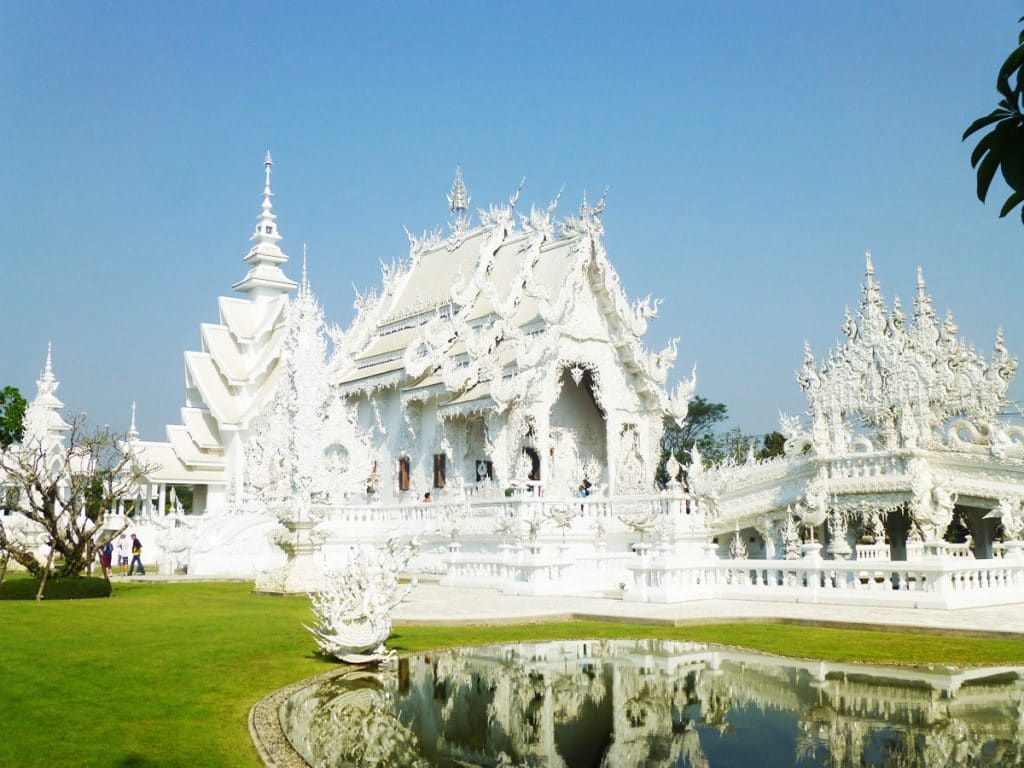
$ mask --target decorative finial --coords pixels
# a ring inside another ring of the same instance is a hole
[[[309,291],[308,271],[307,264],[307,257],[308,251],[306,243],[303,243],[303,257],[300,290],[306,295]]]
[[[52,367],[52,342],[48,342],[48,348],[46,360],[44,368],[44,376],[51,377],[53,376]]]
[[[133,441],[138,439],[139,435],[136,425],[136,402],[132,400],[131,407],[131,417],[130,426],[127,435],[129,441]]]
[[[271,171],[273,163],[271,155],[268,149],[264,160],[265,168],[265,185],[263,195],[263,209],[265,213],[269,213],[272,207],[271,199],[273,195],[271,189]]]
[[[923,273],[923,269],[921,266],[917,266],[917,285],[919,293],[923,293],[926,287]]]
[[[865,274],[868,278],[874,275],[874,269],[872,261],[871,251],[867,250],[865,253],[865,262],[866,260]]]
[[[450,193],[447,198],[451,212],[461,218],[466,212],[471,201],[471,196],[469,195],[461,174],[461,167],[457,166],[455,177]]]

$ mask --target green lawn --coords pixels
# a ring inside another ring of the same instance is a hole
[[[246,728],[248,710],[256,699],[290,682],[334,667],[314,654],[315,645],[299,622],[310,620],[306,599],[252,596],[247,584],[131,584],[117,584],[112,599],[30,602],[0,601],[0,689],[5,712],[0,735],[0,766],[104,766],[144,768],[151,766],[260,766]],[[1024,641],[955,638],[772,625],[744,624],[670,628],[587,622],[491,627],[398,627],[390,644],[400,651],[418,651],[444,646],[525,639],[538,640],[571,637],[659,637],[713,641],[799,656],[901,663],[1024,663]]]

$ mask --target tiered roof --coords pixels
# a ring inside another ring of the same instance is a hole
[[[166,426],[168,443],[143,442],[147,460],[161,467],[150,479],[166,482],[225,482],[225,449],[229,433],[245,430],[263,405],[275,385],[282,340],[282,318],[290,294],[297,284],[286,276],[281,268],[288,258],[278,245],[281,239],[272,208],[271,175],[272,159],[268,151],[265,160],[265,183],[261,209],[251,241],[253,245],[242,260],[250,266],[246,276],[233,287],[244,297],[219,297],[219,322],[200,324],[200,350],[185,352],[186,402],[181,411],[182,424]]]
[[[384,268],[382,292],[356,298],[357,318],[347,337],[351,354],[338,363],[334,375],[345,391],[369,391],[399,385],[406,400],[440,394],[442,413],[462,413],[494,407],[503,408],[527,394],[544,363],[558,362],[558,341],[567,335],[582,341],[596,334],[612,341],[649,409],[660,408],[682,419],[694,381],[684,382],[672,398],[664,390],[665,377],[675,357],[675,340],[660,354],[649,353],[641,342],[649,319],[656,315],[656,306],[647,300],[630,304],[603,249],[600,217],[604,203],[591,207],[584,198],[579,214],[556,223],[552,216],[558,199],[545,209],[533,208],[527,216],[515,213],[518,191],[507,204],[480,211],[480,225],[472,229],[462,213],[469,198],[459,172],[448,201],[455,218],[447,238],[436,232],[411,240],[408,262]],[[575,316],[575,304],[589,300],[597,309],[585,321]]]
[[[62,418],[60,412],[64,405],[55,394],[60,384],[52,370],[52,344],[48,344],[47,356],[43,370],[37,382],[37,393],[26,409],[24,420],[24,430],[22,445],[36,445],[47,451],[63,444],[63,434],[70,429],[70,425]]]

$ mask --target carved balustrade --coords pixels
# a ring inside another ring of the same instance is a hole
[[[625,595],[627,600],[654,602],[678,602],[693,599],[726,598],[910,607],[952,608],[1017,602],[1024,583],[1024,562],[1014,559],[970,560],[960,557],[951,559],[932,558],[915,561],[870,562],[870,569],[855,561],[809,559],[801,560],[712,560],[682,564],[665,558],[639,558],[629,566],[634,578]]]
[[[829,480],[857,479],[898,476],[905,475],[907,470],[906,457],[901,453],[875,453],[860,455],[854,454],[823,460],[822,463],[827,469]]]
[[[970,543],[951,543],[947,542],[927,543],[916,541],[907,541],[906,546],[907,560],[913,560],[925,557],[930,551],[939,556],[943,556],[953,558],[971,559],[975,557]]]
[[[316,512],[325,520],[356,531],[365,525],[391,529],[406,526],[426,530],[443,518],[453,516],[468,508],[470,520],[483,521],[499,516],[522,519],[532,517],[548,520],[556,514],[570,512],[574,530],[601,520],[621,530],[626,527],[619,522],[619,516],[650,514],[671,517],[676,526],[688,530],[703,530],[704,516],[695,511],[696,505],[689,494],[680,491],[651,495],[621,496],[547,496],[524,493],[520,495],[489,497],[482,496],[477,488],[464,499],[439,499],[430,503],[414,502],[394,504],[351,504],[317,507]],[[466,527],[477,534],[484,528],[479,524]],[[549,523],[543,527],[550,533],[553,526]]]
[[[891,560],[891,549],[889,544],[859,544],[855,546],[855,556],[857,561],[887,561]]]

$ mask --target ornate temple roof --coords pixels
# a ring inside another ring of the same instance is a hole
[[[809,428],[798,418],[780,416],[786,455],[774,460],[705,468],[697,455],[690,469],[691,487],[721,511],[722,530],[798,505],[851,513],[907,508],[926,536],[941,536],[956,503],[983,508],[1020,508],[1024,497],[1024,428],[999,417],[1018,362],[1005,347],[1002,331],[997,332],[992,357],[988,360],[960,338],[951,312],[939,321],[919,267],[912,317],[907,318],[898,299],[886,305],[868,253],[860,304],[855,315],[846,310],[843,326],[845,341],[818,363],[807,345],[797,380],[808,399]]]
[[[940,323],[926,289],[922,270],[919,266],[913,316],[908,320],[897,297],[890,310],[884,300],[868,253],[861,303],[855,317],[847,310],[842,329],[847,339],[818,366],[808,346],[798,380],[809,401],[809,411],[814,423],[858,420],[873,433],[872,437],[894,447],[899,441],[929,443],[937,436],[935,431],[953,417],[962,417],[982,425],[994,420],[1005,401],[1006,392],[1017,368],[1017,360],[1010,355],[998,330],[990,362],[958,337],[958,329],[950,311]],[[841,435],[833,435],[831,450],[842,452],[845,448]]]
[[[445,394],[440,406],[486,401],[501,408],[524,396],[536,382],[536,371],[558,361],[558,340],[568,336],[581,341],[599,337],[612,342],[648,409],[660,409],[682,418],[695,381],[683,382],[672,398],[664,390],[665,377],[676,355],[676,341],[658,355],[648,352],[641,341],[649,320],[656,315],[656,305],[648,299],[630,304],[602,246],[604,201],[593,207],[584,199],[578,215],[557,222],[553,217],[557,199],[545,209],[532,208],[528,215],[516,212],[519,191],[505,205],[479,211],[480,224],[472,228],[463,210],[470,200],[459,170],[448,202],[456,218],[446,238],[437,231],[417,238],[410,235],[410,255],[404,263],[384,267],[382,291],[356,297],[357,318],[347,335],[349,354],[335,364],[335,379],[347,391],[368,391],[398,385],[406,392],[435,387]]]

